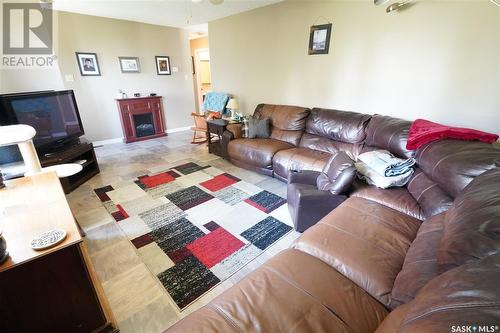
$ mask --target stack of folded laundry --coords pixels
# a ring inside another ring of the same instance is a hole
[[[386,150],[377,150],[360,154],[355,165],[358,172],[358,177],[364,180],[369,184],[382,188],[397,187],[403,187],[409,180],[414,172],[413,166],[414,166],[416,162],[414,158],[402,159],[396,157]]]

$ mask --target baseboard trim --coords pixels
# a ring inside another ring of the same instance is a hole
[[[182,127],[170,129],[167,129],[166,132],[167,134],[179,132],[191,130],[191,126],[186,126],[188,127]]]
[[[119,143],[123,142],[124,137],[118,137],[120,138],[116,138],[98,141],[94,141],[93,144],[95,146],[107,145],[110,144]],[[181,132],[191,130],[191,126],[186,126],[188,127],[182,127],[170,129],[168,129],[164,132],[167,133],[167,134]]]
[[[123,137],[119,137],[121,138],[106,139],[108,140],[94,141],[93,144],[94,146],[109,145],[107,144],[122,143],[123,141]]]

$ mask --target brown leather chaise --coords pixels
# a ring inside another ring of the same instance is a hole
[[[167,332],[273,332],[426,333],[452,332],[452,327],[466,326],[491,327],[500,326],[500,148],[485,143],[445,140],[428,144],[413,152],[406,151],[407,122],[395,118],[374,115],[367,124],[361,150],[381,148],[400,156],[416,155],[418,169],[406,188],[381,190],[359,183],[350,197],[297,239],[290,248],[281,252],[207,305],[191,314],[170,328]]]
[[[345,152],[340,151],[332,155],[327,163],[321,173],[311,171],[291,172],[289,176],[287,190],[287,198],[288,208],[296,231],[303,232],[313,225],[335,208],[347,199],[346,194],[351,187],[356,174],[356,170],[354,162]]]

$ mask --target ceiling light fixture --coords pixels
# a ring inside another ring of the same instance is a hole
[[[404,7],[408,5],[412,0],[406,0],[408,1],[396,2],[390,5],[386,8],[386,12],[389,13],[394,12],[392,11],[397,11]]]
[[[223,0],[209,0],[210,3],[214,5],[219,5],[223,3],[225,1]],[[203,2],[203,0],[191,0],[192,3],[197,3],[195,4]]]
[[[495,0],[490,0],[490,2],[500,7],[500,3]]]
[[[378,6],[379,5],[381,5],[388,2],[390,0],[374,0],[374,4]]]

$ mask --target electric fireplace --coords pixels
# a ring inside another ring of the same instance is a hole
[[[120,113],[120,117],[124,135],[124,140],[126,143],[165,136],[166,134],[164,128],[164,119],[161,96],[155,96],[153,97],[141,97],[135,98],[117,99],[117,102]]]

